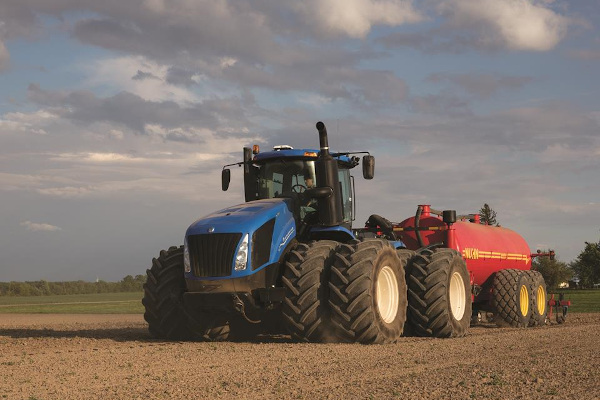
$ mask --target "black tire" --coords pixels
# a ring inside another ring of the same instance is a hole
[[[547,291],[545,281],[543,277],[539,271],[528,270],[530,271],[526,271],[529,276],[531,283],[531,299],[532,311],[529,323],[529,326],[542,326],[546,324],[548,308],[547,301]]]
[[[194,340],[214,342],[219,341],[224,341],[229,340],[231,332],[229,320],[226,316],[214,315],[204,312],[199,312],[192,315],[188,314],[188,324]]]
[[[329,301],[332,311],[332,319],[338,340],[346,342],[373,343],[393,343],[401,336],[406,318],[406,287],[404,266],[395,251],[385,239],[368,239],[361,242],[357,241],[339,246],[331,271]]]
[[[512,269],[507,269],[496,272],[493,282],[493,288],[492,305],[496,311],[500,318],[495,320],[501,324],[504,323],[514,327],[527,327],[531,318],[531,314],[532,310],[530,289],[532,284],[527,271]]]
[[[414,251],[406,249],[398,249],[397,248],[396,253],[399,259],[404,267],[406,272],[407,267],[410,262],[416,253]]]
[[[147,270],[147,281],[144,285],[144,295],[142,302],[145,308],[144,319],[148,322],[150,334],[155,338],[175,340],[184,340],[192,338],[185,313],[183,309],[182,298],[185,288],[183,257],[183,246],[179,247],[171,247],[167,250],[162,250],[158,258],[153,258],[151,269]]]
[[[285,289],[285,298],[282,311],[286,328],[295,340],[310,342],[316,342],[329,341],[330,315],[327,299],[328,289],[327,285],[332,260],[339,243],[334,241],[325,240],[308,243],[299,243],[286,257],[282,282]]]
[[[418,251],[412,260],[407,271],[408,303],[407,329],[413,334],[420,336],[444,338],[465,336],[468,331],[472,314],[472,307],[470,277],[464,260],[458,252],[452,249],[442,248],[433,249],[425,248]]]

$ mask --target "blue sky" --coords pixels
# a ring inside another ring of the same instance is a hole
[[[3,0],[0,9],[0,280],[117,280],[128,274],[143,274],[161,248],[181,244],[188,224],[214,210],[242,201],[241,174],[234,171],[230,192],[220,192],[220,166],[239,160],[243,145],[318,147],[314,123],[321,119],[328,125],[331,146],[341,150],[370,150],[377,158],[376,180],[357,180],[358,224],[375,212],[397,222],[413,214],[417,204],[431,204],[438,209],[456,209],[460,213],[474,212],[487,202],[497,211],[499,223],[522,234],[532,249],[554,248],[560,260],[571,262],[584,247],[584,241],[597,241],[600,235],[600,75],[600,6],[597,2],[546,0],[430,0],[419,2],[395,0],[218,1],[174,0],[103,1],[81,0]]]

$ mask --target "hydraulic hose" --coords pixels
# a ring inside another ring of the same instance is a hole
[[[420,218],[423,210],[424,209],[420,206],[419,205],[415,216],[415,233],[419,247],[421,248],[424,247],[423,242],[420,231],[419,232]]]

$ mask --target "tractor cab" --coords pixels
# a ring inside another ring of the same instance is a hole
[[[354,192],[354,181],[350,171],[359,164],[359,157],[350,155],[350,153],[331,153],[328,174],[319,173],[319,163],[320,151],[313,149],[294,149],[290,146],[275,146],[272,151],[261,152],[256,144],[252,149],[244,147],[244,162],[230,165],[244,165],[245,198],[247,202],[258,200],[282,198],[291,199],[292,211],[298,227],[334,226],[350,231],[355,214]],[[230,173],[226,165],[223,171],[223,191],[228,189]],[[332,224],[327,222],[332,206],[333,199],[333,212],[339,216]],[[370,179],[373,171],[367,171],[365,178]],[[370,164],[368,158],[365,164]],[[365,157],[373,159],[370,155]]]
[[[318,151],[312,150],[297,150],[289,148],[278,150],[276,146],[274,151],[256,154],[253,158],[251,167],[254,178],[246,180],[255,196],[252,200],[276,198],[290,198],[294,201],[296,218],[305,223],[313,225],[318,224],[319,201],[311,195],[311,191],[319,187],[320,182],[317,177],[315,167]],[[359,162],[346,156],[339,156],[337,160],[339,189],[341,195],[340,208],[342,212],[342,218],[340,225],[350,229],[353,218],[353,197],[354,189],[350,173],[350,169],[354,168]]]

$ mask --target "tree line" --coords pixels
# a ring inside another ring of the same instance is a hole
[[[548,289],[557,289],[562,282],[569,282],[569,287],[588,288],[593,288],[600,283],[600,241],[596,242],[585,242],[585,247],[574,261],[567,263],[560,261],[558,258],[552,259],[545,257],[536,258],[532,263],[532,269],[538,270],[544,276]]]
[[[50,282],[45,280],[18,282],[13,281],[9,282],[0,282],[0,296],[33,296],[56,295],[86,294],[105,293],[128,292],[134,292],[143,291],[143,286],[146,281],[146,275],[138,275],[134,276],[128,275],[118,282],[108,282],[101,280],[94,282],[89,282],[80,280],[76,281]]]

